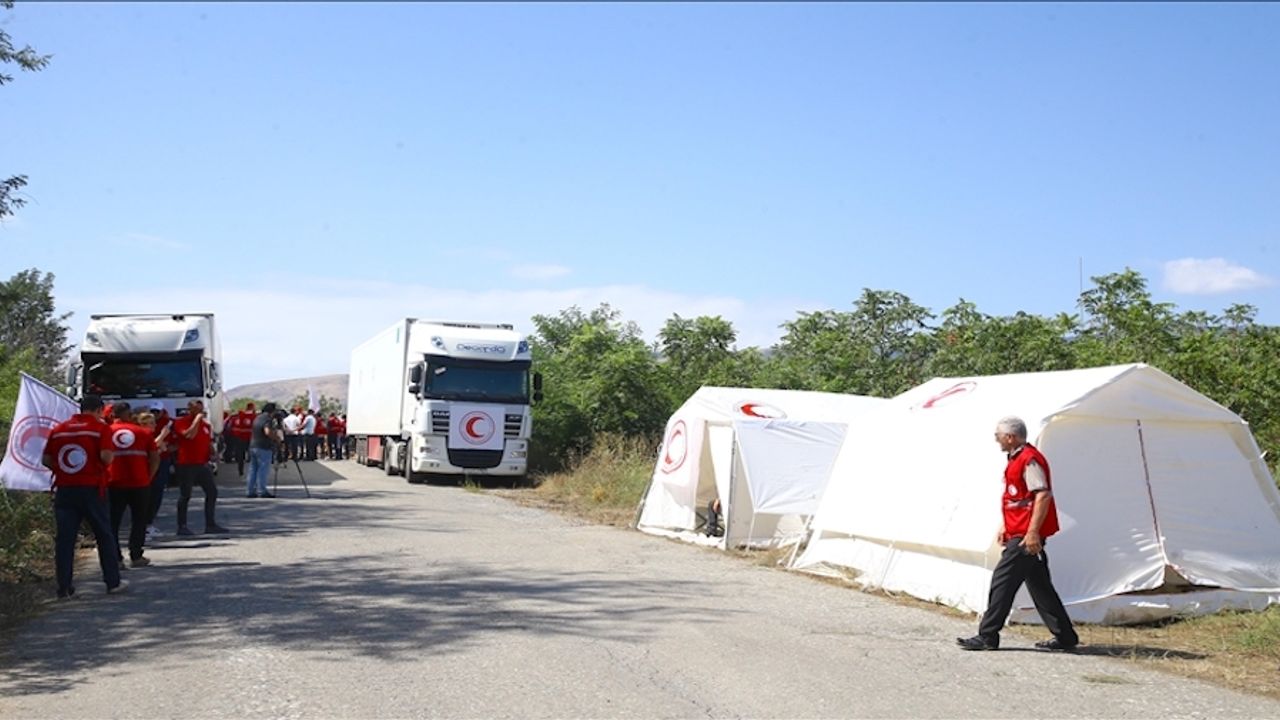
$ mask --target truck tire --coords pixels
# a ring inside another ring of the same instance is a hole
[[[428,474],[415,472],[410,469],[406,468],[406,478],[409,484],[426,484],[428,480]]]
[[[393,444],[388,444],[384,451],[383,451],[382,464],[384,471],[387,476],[393,476],[396,474],[391,459],[391,454],[394,450],[396,446]]]

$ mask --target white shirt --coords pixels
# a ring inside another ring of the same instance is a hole
[[[312,435],[315,433],[316,425],[316,419],[314,415],[307,415],[303,421],[302,434],[307,435]]]
[[[300,420],[297,415],[289,414],[283,421],[283,425],[284,429],[287,434],[297,434],[300,426]]]

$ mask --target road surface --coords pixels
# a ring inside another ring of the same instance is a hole
[[[973,633],[975,624],[660,538],[581,522],[457,487],[417,486],[350,463],[303,463],[314,498],[305,499],[292,470],[283,473],[279,500],[249,500],[224,468],[220,520],[235,531],[231,537],[168,538],[147,551],[155,565],[126,573],[133,586],[125,594],[106,596],[95,564],[78,569],[79,600],[57,604],[16,632],[0,654],[0,718],[187,718],[554,717],[558,718],[847,717],[1280,717],[1280,703],[1149,670],[1099,654],[1063,655],[1032,651],[1028,642],[1008,634],[1001,652],[965,653],[953,647],[954,637]],[[160,525],[173,530],[171,490]]]

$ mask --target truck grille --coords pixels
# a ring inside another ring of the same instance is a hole
[[[448,449],[448,456],[449,462],[456,467],[479,469],[487,469],[497,467],[501,462],[503,453],[499,450],[474,450]]]
[[[506,414],[504,420],[504,433],[505,437],[519,437],[522,424],[522,416],[519,414]]]
[[[449,430],[449,411],[445,410],[433,410],[431,413],[431,432],[434,434],[448,434]]]

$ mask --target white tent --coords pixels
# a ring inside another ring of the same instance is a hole
[[[1280,496],[1246,423],[1238,416],[1153,367],[1125,365],[1082,370],[956,379],[935,379],[889,401],[887,405],[856,420],[848,432],[859,441],[842,448],[820,507],[812,518],[809,545],[792,566],[817,573],[854,574],[862,585],[899,591],[974,612],[985,611],[991,569],[997,560],[1004,457],[994,440],[994,425],[1006,414],[1026,420],[1030,439],[1048,457],[1062,530],[1046,543],[1054,584],[1076,621],[1120,624],[1234,608],[1260,608],[1280,600]],[[1015,604],[1014,621],[1038,621],[1024,587]]]
[[[641,531],[724,547],[775,545],[802,538],[806,521],[815,509],[844,438],[845,422],[886,400],[842,394],[785,390],[702,387],[672,415],[636,527]],[[705,535],[706,508],[716,496],[721,502],[725,534],[718,538]]]

